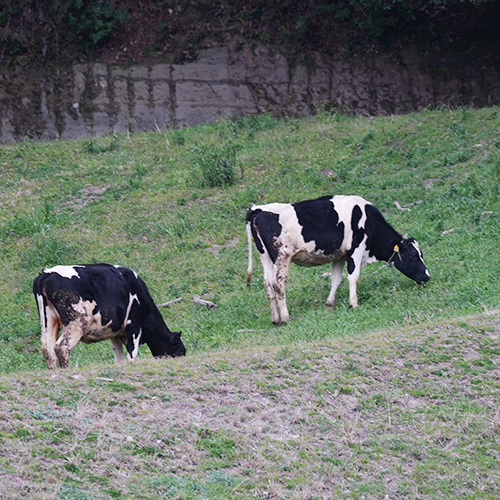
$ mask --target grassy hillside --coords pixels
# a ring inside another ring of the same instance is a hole
[[[370,330],[411,325],[498,308],[500,264],[498,255],[500,227],[500,116],[497,108],[479,110],[444,110],[387,118],[352,118],[326,113],[310,119],[277,121],[266,115],[233,122],[222,118],[218,123],[180,130],[41,144],[30,142],[0,146],[0,373],[43,368],[37,312],[31,291],[32,281],[46,265],[105,261],[133,268],[145,279],[157,303],[183,296],[183,301],[163,311],[170,329],[182,329],[188,355],[231,347],[246,348],[257,345],[285,345],[292,341],[308,341],[343,336],[362,336]],[[376,263],[363,269],[359,290],[360,308],[349,309],[347,283],[340,285],[336,310],[327,310],[324,304],[329,290],[328,268],[292,268],[288,289],[291,325],[273,328],[257,255],[252,290],[245,290],[247,247],[244,219],[248,206],[253,202],[294,201],[330,194],[360,194],[377,205],[396,229],[418,239],[432,277],[429,283],[421,287],[396,271],[396,291],[390,270]],[[70,360],[73,367],[113,362],[109,343],[77,347]],[[193,304],[192,298],[196,293],[220,306],[212,311]],[[146,347],[140,356],[150,356]]]

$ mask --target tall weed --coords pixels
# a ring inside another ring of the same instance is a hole
[[[236,156],[239,148],[233,144],[229,143],[222,146],[204,147],[202,146],[194,148],[191,151],[193,164],[195,165],[201,174],[199,181],[202,187],[221,187],[223,188],[234,185],[235,180]]]

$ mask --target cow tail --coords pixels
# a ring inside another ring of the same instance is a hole
[[[47,328],[47,319],[46,312],[48,303],[47,298],[44,292],[44,288],[42,283],[43,275],[40,275],[34,280],[33,289],[34,294],[36,299],[38,312],[41,325],[42,331]]]
[[[248,264],[246,282],[247,280],[247,289],[250,289],[250,285],[252,276],[253,268],[252,243],[251,225],[251,221],[247,219],[246,230],[247,228],[248,248]]]

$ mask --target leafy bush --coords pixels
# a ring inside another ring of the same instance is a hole
[[[394,27],[402,27],[415,20],[419,23],[416,31],[426,32],[431,24],[446,26],[455,32],[458,39],[463,38],[469,47],[474,44],[470,37],[488,43],[488,32],[495,36],[496,30],[497,8],[493,0],[433,0],[429,2],[421,0],[324,0],[292,2],[288,0],[257,0],[253,1],[237,0],[208,3],[185,0],[181,2],[151,2],[99,0],[84,1],[80,0],[3,0],[0,15],[0,64],[28,64],[35,61],[60,59],[72,60],[77,52],[96,55],[96,49],[105,47],[115,51],[118,58],[142,58],[153,52],[175,53],[181,60],[193,51],[193,45],[209,36],[219,36],[226,33],[239,36],[251,42],[289,43],[304,48],[336,51],[352,41],[353,34],[365,40],[357,44],[362,52],[370,42],[369,37],[380,37]],[[128,42],[127,52],[123,52],[123,44]]]
[[[82,53],[89,53],[92,49],[105,43],[114,32],[118,25],[126,23],[129,18],[128,6],[118,8],[114,6],[112,2],[106,0],[87,2],[80,0],[52,0],[45,2],[40,2],[32,0],[7,0],[2,3],[2,10],[0,14],[0,60],[7,64],[29,62],[29,57],[33,58],[57,56],[61,51],[73,52],[75,48]]]
[[[339,0],[334,2],[323,2],[316,7],[312,17],[319,17],[333,15],[335,19],[346,22],[377,37],[382,35],[389,29],[415,19],[420,15],[436,14],[448,11],[455,5],[466,4],[477,6],[493,1],[491,0],[434,0],[430,2],[419,0]],[[304,21],[298,25],[307,28],[308,24]]]
[[[70,38],[77,43],[79,50],[84,53],[88,53],[91,48],[105,41],[110,35],[118,22],[124,23],[128,17],[125,11],[119,10],[108,1],[101,1],[89,3],[79,0],[66,0],[67,8],[63,17],[63,21],[67,28]]]

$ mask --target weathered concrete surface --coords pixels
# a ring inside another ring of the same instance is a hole
[[[382,54],[333,61],[320,54],[309,55],[303,59],[291,58],[266,46],[237,48],[229,45],[201,50],[196,61],[183,64],[160,63],[127,67],[99,63],[75,64],[69,68],[29,68],[3,69],[0,74],[0,142],[11,142],[26,138],[45,140],[75,138],[118,132],[133,132],[185,126],[215,120],[219,115],[233,117],[267,111],[275,114],[296,117],[315,113],[318,108],[337,109],[340,113],[375,115],[397,114],[442,105],[478,107],[500,103],[500,69],[468,61],[457,64],[446,60],[426,59],[411,47],[401,51],[398,57]]]

